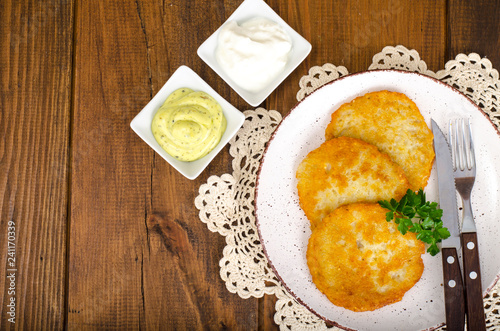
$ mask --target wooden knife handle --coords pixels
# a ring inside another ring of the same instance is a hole
[[[450,248],[442,248],[442,258],[445,302],[446,322],[447,330],[454,331],[463,331],[465,322],[465,305],[464,290],[460,267],[456,248]]]
[[[480,264],[478,250],[477,235],[474,231],[469,233],[462,233],[461,237],[462,241],[462,248],[464,272],[464,276],[467,310],[467,324],[469,330],[486,330],[483,297],[481,281]]]

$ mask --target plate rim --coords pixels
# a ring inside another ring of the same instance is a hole
[[[255,215],[256,228],[263,251],[268,263],[281,284],[292,297],[311,312],[322,320],[332,325],[347,331],[356,331],[356,330],[340,324],[322,315],[317,312],[295,294],[291,288],[286,283],[278,272],[267,251],[266,245],[262,237],[260,224],[258,214],[258,208],[257,203],[259,192],[259,185],[262,166],[265,160],[269,147],[277,134],[282,124],[296,109],[303,102],[309,97],[318,91],[326,87],[350,77],[377,72],[383,72],[413,75],[429,79],[439,84],[448,88],[452,91],[462,96],[488,120],[489,124],[493,126],[498,137],[500,138],[500,130],[494,124],[489,116],[472,100],[465,94],[456,88],[434,77],[428,76],[418,72],[394,69],[375,69],[362,71],[345,75],[327,83],[319,87],[302,99],[298,101],[282,119],[274,131],[265,145],[256,175],[256,181],[254,193],[254,199],[253,203]],[[491,284],[483,292],[483,298],[495,287],[500,278],[500,271]],[[431,327],[425,330],[435,330],[446,324],[444,322]]]

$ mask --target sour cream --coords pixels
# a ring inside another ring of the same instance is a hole
[[[226,129],[226,120],[223,113],[222,108],[216,100],[207,93],[200,91],[194,91],[188,88],[181,88],[169,95],[165,102],[158,110],[153,119],[151,127],[154,137],[161,147],[169,154],[179,160],[184,161],[194,161],[204,156],[216,147]]]
[[[234,21],[227,22],[220,30],[218,38],[218,44],[215,56],[218,63],[226,74],[238,85],[247,91],[257,93],[263,89],[277,76],[283,71],[288,61],[288,55],[292,48],[292,42],[290,37],[284,29],[278,24],[268,19],[261,17],[255,17],[239,25]]]

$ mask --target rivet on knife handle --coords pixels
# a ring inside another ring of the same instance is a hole
[[[445,298],[446,326],[448,331],[464,331],[465,318],[456,318],[458,317],[463,317],[465,313],[464,296],[464,290],[459,262],[456,248],[452,247],[453,248],[442,248],[442,254],[443,274]]]

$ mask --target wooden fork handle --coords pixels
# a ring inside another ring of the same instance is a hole
[[[450,331],[463,331],[465,322],[465,312],[464,291],[461,272],[456,248],[442,247],[442,254],[443,274],[444,286],[445,309],[446,319],[446,328]]]
[[[465,233],[461,233],[464,274],[465,292],[466,292],[467,320],[468,330],[486,330],[483,297],[481,282],[480,264],[479,260],[477,236],[476,232],[471,232]]]

